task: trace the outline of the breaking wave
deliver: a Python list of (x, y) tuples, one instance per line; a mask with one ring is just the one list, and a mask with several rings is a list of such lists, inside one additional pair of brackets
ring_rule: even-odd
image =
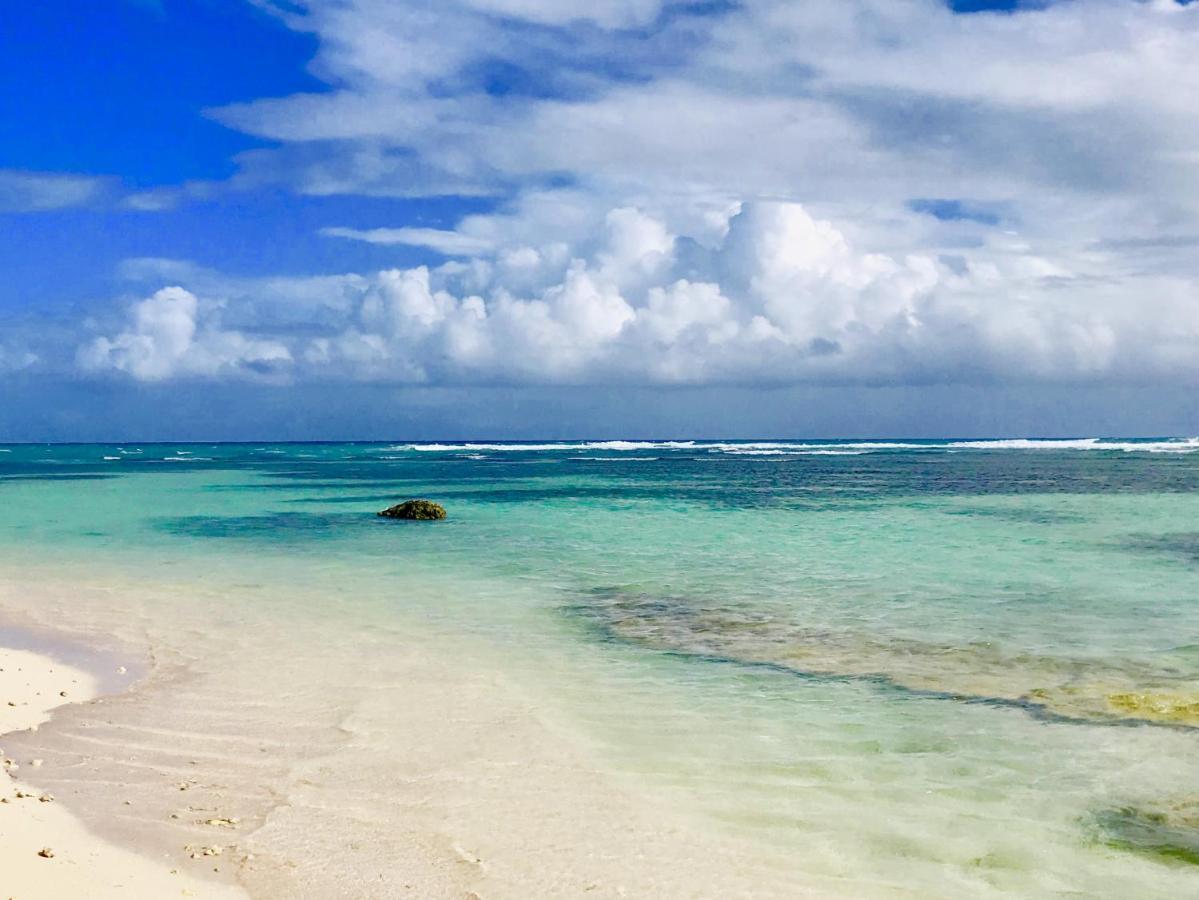
[(708, 442), (691, 440), (645, 441), (618, 440), (540, 443), (416, 443), (391, 445), (385, 451), (402, 452), (470, 453), (487, 452), (565, 452), (690, 451), (745, 456), (813, 455), (860, 455), (865, 453), (909, 451), (1100, 451), (1134, 453), (1179, 454), (1199, 452), (1199, 437), (1166, 439), (1134, 440), (1094, 438), (1070, 439), (1009, 439), (911, 442), (907, 441), (832, 441)]

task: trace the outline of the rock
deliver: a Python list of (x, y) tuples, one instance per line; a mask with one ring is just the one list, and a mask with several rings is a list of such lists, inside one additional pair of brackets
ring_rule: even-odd
[(412, 520), (438, 520), (446, 518), (446, 510), (440, 504), (424, 499), (411, 499), (377, 513), (381, 517)]
[(37, 855), (40, 857), (49, 859), (54, 857), (54, 851), (50, 848), (44, 847), (40, 850), (39, 850)]

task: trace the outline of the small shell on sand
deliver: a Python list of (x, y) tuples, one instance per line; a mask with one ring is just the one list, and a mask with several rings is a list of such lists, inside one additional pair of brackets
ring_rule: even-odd
[(218, 856), (223, 853), (224, 848), (218, 845), (198, 847), (193, 847), (189, 845), (184, 848), (190, 854), (190, 858), (197, 859), (204, 857)]

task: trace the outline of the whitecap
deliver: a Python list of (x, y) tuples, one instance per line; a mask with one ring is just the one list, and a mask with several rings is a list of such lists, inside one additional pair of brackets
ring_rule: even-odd
[(992, 450), (1058, 450), (1166, 453), (1189, 453), (1199, 451), (1199, 437), (1160, 440), (1120, 440), (1097, 438), (1069, 439), (1022, 439), (959, 441), (944, 445), (950, 448)]
[(690, 450), (733, 455), (858, 455), (871, 452), (981, 450), (1096, 450), (1159, 453), (1182, 453), (1199, 452), (1199, 438), (1182, 438), (1163, 440), (1120, 440), (1095, 438), (1075, 439), (1023, 439), (1008, 439), (912, 442), (906, 441), (710, 441), (651, 441), (617, 440), (544, 443), (486, 443), (474, 442), (452, 443), (399, 444), (383, 448), (384, 452), (476, 453), (485, 452), (576, 452), (595, 451), (619, 453), (649, 450)]

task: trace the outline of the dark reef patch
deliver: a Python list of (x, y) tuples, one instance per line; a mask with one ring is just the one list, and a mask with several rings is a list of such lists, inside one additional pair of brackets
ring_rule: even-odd
[(48, 472), (35, 474), (0, 474), (0, 484), (9, 481), (92, 481), (115, 479), (121, 477), (119, 474), (105, 473), (70, 472)]
[(947, 515), (987, 518), (1022, 524), (1042, 524), (1046, 525), (1079, 523), (1086, 521), (1086, 517), (1079, 514), (1067, 512), (1035, 508), (973, 507), (945, 510)]
[[(360, 514), (346, 513), (325, 513), (284, 512), (272, 514), (244, 516), (210, 516), (200, 515), (158, 518), (153, 521), (153, 526), (160, 531), (185, 537), (228, 539), (301, 539), (307, 537), (326, 537), (357, 526), (362, 527), (363, 518)], [(368, 518), (367, 525), (374, 524)]]
[(1199, 801), (1192, 799), (1148, 807), (1127, 806), (1103, 811), (1095, 815), (1092, 824), (1102, 842), (1114, 848), (1140, 853), (1166, 861), (1199, 866)]
[(953, 646), (894, 636), (806, 628), (784, 614), (726, 603), (657, 595), (617, 587), (587, 591), (562, 608), (563, 613), (580, 624), (597, 640), (629, 644), (684, 658), (783, 672), (806, 679), (866, 682), (885, 690), (917, 697), (1017, 709), (1044, 721), (1127, 726), (1151, 725), (1182, 730), (1199, 730), (1199, 672), (1179, 653), (1163, 654), (1153, 665), (1125, 660), (1100, 661), (1011, 651), (986, 641)]
[(1168, 555), (1189, 563), (1199, 565), (1199, 532), (1176, 532), (1162, 535), (1139, 535), (1130, 537), (1122, 546), (1133, 551)]

